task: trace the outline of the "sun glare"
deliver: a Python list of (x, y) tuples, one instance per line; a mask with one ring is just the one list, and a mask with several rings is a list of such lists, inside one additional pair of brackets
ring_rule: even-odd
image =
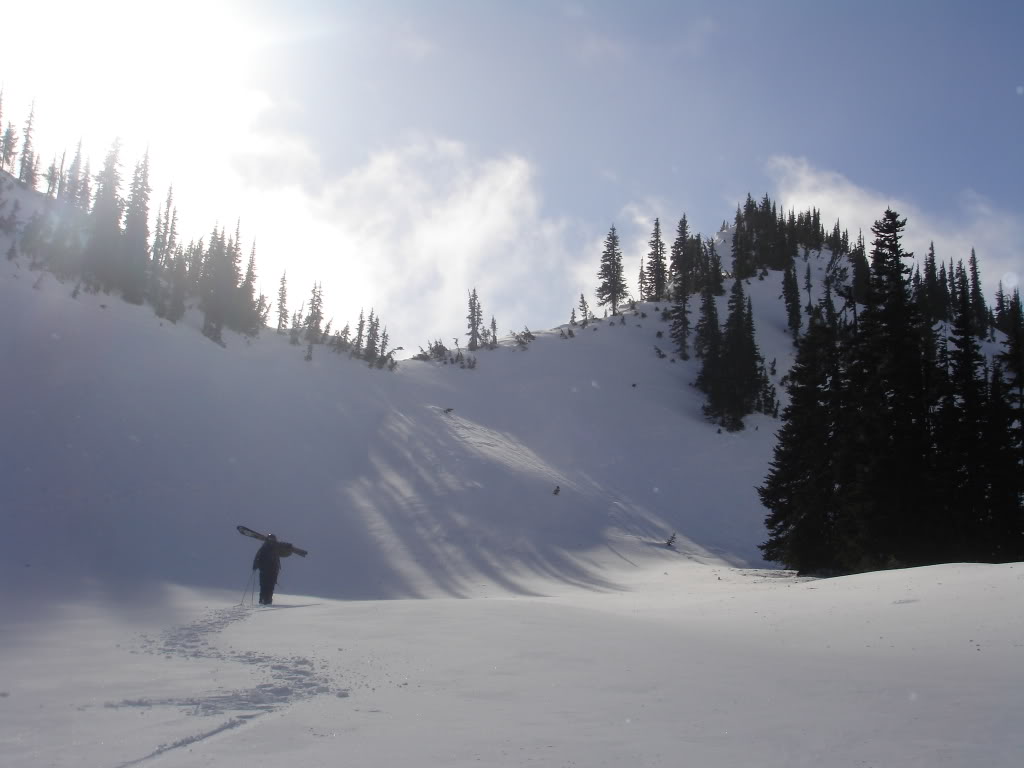
[(84, 3), (25, 3), (11, 9), (14, 18), (7, 28), (26, 30), (30, 34), (9, 36), (0, 55), (4, 80), (4, 121), (15, 121), (19, 131), (33, 101), (36, 109), (36, 143), (44, 165), (65, 150), (71, 155), (79, 138), (95, 169), (116, 136), (123, 142), (122, 162), (129, 166), (149, 148), (153, 158), (155, 175), (177, 174), (203, 160), (247, 125), (262, 106), (259, 96), (247, 83), (252, 54), (261, 39), (236, 6), (219, 3), (177, 3), (173, 5), (109, 1)]

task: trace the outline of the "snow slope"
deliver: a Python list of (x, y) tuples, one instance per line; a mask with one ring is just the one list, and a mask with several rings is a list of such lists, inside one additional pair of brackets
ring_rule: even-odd
[[(318, 349), (311, 363), (282, 336), (229, 337), (225, 349), (201, 337), (195, 312), (176, 327), (111, 296), (72, 294), (72, 287), (0, 258), (0, 518), (7, 545), (0, 561), (4, 619), (0, 626), (0, 766), (96, 766), (416, 765), (421, 766), (1018, 766), (1023, 753), (1024, 565), (949, 565), (817, 581), (762, 567), (763, 514), (754, 490), (768, 466), (776, 421), (754, 416), (743, 434), (721, 434), (701, 419), (695, 365), (654, 356), (663, 324), (649, 305), (622, 324), (602, 321), (568, 339), (545, 331), (524, 351), (510, 344), (480, 354), (476, 370), (408, 361), (389, 374)], [(308, 559), (288, 558), (274, 607), (254, 608), (246, 590), (255, 543), (233, 531), (237, 522), (274, 532), (310, 550)], [(762, 352), (784, 374), (792, 358), (777, 276), (749, 283)], [(680, 534), (674, 550), (662, 545), (672, 531)]]
[[(526, 584), (536, 577), (612, 589), (598, 562), (614, 555), (610, 542), (623, 535), (656, 545), (677, 530), (681, 551), (707, 562), (759, 565), (764, 512), (755, 495), (771, 450), (774, 421), (754, 416), (743, 435), (720, 434), (700, 417), (701, 397), (690, 385), (697, 365), (657, 358), (654, 343), (668, 350), (667, 325), (649, 304), (620, 321), (600, 321), (566, 339), (551, 330), (522, 350), (510, 342), (478, 353), (476, 369), (407, 360), (392, 374), (318, 348), (311, 363), (283, 336), (267, 331), (257, 340), (229, 337), (226, 349), (206, 341), (189, 322), (176, 327), (108, 295), (71, 294), (73, 286), (6, 262), (0, 265), (0, 327), (4, 328), (3, 413), (6, 434), (0, 458), (9, 475), (0, 496), (19, 541), (16, 565), (39, 583), (89, 576), (111, 586), (161, 581), (230, 588), (246, 576), (252, 543), (234, 533), (236, 523), (276, 533), (314, 552), (306, 561), (286, 561), (283, 582), (297, 592), (347, 598), (472, 594), (482, 581), (509, 593), (534, 590)], [(791, 347), (779, 329), (785, 356)]]

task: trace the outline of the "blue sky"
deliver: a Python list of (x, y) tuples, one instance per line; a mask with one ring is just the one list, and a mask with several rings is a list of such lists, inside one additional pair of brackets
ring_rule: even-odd
[[(909, 217), (908, 244), (920, 251), (934, 238), (940, 259), (965, 259), (976, 246), (990, 288), (1024, 271), (1024, 45), (1024, 7), (1018, 3), (916, 2), (445, 2), (183, 3), (173, 17), (148, 4), (100, 3), (83, 12), (72, 4), (40, 3), (19, 21), (41, 30), (61, 15), (78, 14), (44, 63), (25, 71), (22, 58), (41, 53), (16, 46), (0, 54), (5, 90), (5, 116), (18, 122), (32, 97), (52, 152), (76, 141), (83, 112), (99, 123), (87, 149), (100, 158), (114, 133), (123, 135), (127, 153), (151, 147), (158, 196), (173, 181), (183, 222), (197, 235), (241, 217), (243, 237), (255, 240), (266, 293), (274, 293), (280, 272), (288, 268), (295, 307), (317, 278), (339, 320), (355, 319), (360, 306), (374, 306), (406, 347), (462, 331), (466, 289), (477, 286), (486, 316), (497, 315), (500, 331), (562, 323), (581, 290), (592, 294), (601, 241), (613, 221), (622, 233), (630, 276), (640, 259), (655, 215), (670, 232), (683, 212), (705, 234), (715, 230), (748, 192), (802, 208), (814, 204), (855, 233), (892, 205)], [(94, 65), (96, 40), (114, 39), (113, 52)], [(164, 98), (124, 95), (162, 82)], [(73, 99), (83, 99), (72, 117), (61, 112)]]

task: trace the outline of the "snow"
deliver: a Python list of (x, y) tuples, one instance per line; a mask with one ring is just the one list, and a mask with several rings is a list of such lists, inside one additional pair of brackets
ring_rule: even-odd
[[(757, 415), (742, 434), (722, 434), (701, 419), (695, 363), (656, 358), (653, 347), (671, 348), (656, 307), (641, 304), (625, 325), (602, 319), (568, 339), (548, 330), (522, 351), (509, 342), (477, 353), (477, 369), (406, 360), (391, 374), (318, 349), (313, 358), (272, 331), (254, 340), (228, 335), (225, 349), (201, 337), (195, 310), (176, 326), (110, 296), (92, 295), (0, 258), (0, 513), (8, 545), (0, 566), (5, 613), (0, 636), (0, 764), (15, 766), (495, 765), (662, 766), (1017, 766), (1024, 751), (1022, 565), (953, 564), (816, 581), (769, 568), (759, 558), (764, 513), (754, 490), (768, 467), (777, 421)], [(257, 543), (234, 532), (240, 522), (309, 549), (309, 558), (287, 557), (273, 608), (251, 606), (246, 581)], [(778, 275), (749, 282), (762, 352), (784, 374), (792, 359)], [(826, 258), (810, 256), (818, 277)]]

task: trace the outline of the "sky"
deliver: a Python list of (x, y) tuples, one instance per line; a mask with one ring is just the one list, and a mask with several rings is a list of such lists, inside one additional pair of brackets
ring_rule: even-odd
[(7, 28), (31, 33), (10, 36), (0, 51), (4, 122), (21, 126), (35, 101), (37, 147), (46, 161), (81, 141), (96, 169), (115, 135), (122, 139), (125, 176), (148, 148), (152, 162), (155, 203), (173, 183), (183, 235), (194, 238), (239, 221), (246, 253), (255, 242), (262, 289), (273, 298), (287, 269), (290, 310), (296, 310), (318, 280), (336, 328), (373, 307), (406, 350), (464, 333), (467, 290), (477, 288), (485, 318), (496, 317), (500, 332), (564, 323), (582, 291), (592, 304), (602, 241), (613, 223), (622, 237), (627, 275), (634, 279), (656, 216), (669, 236), (682, 213), (704, 234), (717, 230), (747, 194), (769, 194), (785, 208), (816, 206), (856, 236), (891, 206), (908, 218), (907, 247), (921, 254), (933, 240), (940, 260), (966, 259), (975, 247), (990, 295), (999, 280), (1012, 287), (1024, 271), (1024, 149), (1024, 54), (1018, 40), (1024, 12), (1019, 3), (915, 2), (562, 2), (273, 2), (153, 4), (108, 0), (90, 3), (38, 2), (7, 10)]

